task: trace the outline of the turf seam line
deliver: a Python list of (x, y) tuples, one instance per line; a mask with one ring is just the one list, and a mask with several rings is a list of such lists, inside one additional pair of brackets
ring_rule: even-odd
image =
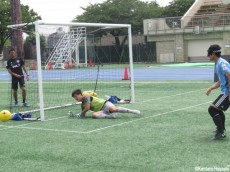
[(145, 100), (146, 101), (135, 102), (138, 103), (144, 103), (150, 101), (157, 100), (165, 98), (169, 98), (182, 95), (187, 94), (193, 93), (201, 90), (205, 90), (203, 89), (198, 89), (200, 90), (195, 90), (183, 93), (176, 94), (167, 96), (163, 96), (158, 98)]

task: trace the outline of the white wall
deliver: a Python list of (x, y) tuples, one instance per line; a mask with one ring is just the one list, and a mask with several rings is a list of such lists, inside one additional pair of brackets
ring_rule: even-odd
[[(188, 43), (188, 56), (191, 57), (202, 56), (206, 56), (207, 54), (207, 49), (208, 49), (210, 45), (215, 44), (219, 44), (222, 48), (223, 49), (224, 47), (223, 40), (219, 39), (210, 39), (206, 40), (189, 40)], [(221, 54), (224, 55), (224, 53)]]

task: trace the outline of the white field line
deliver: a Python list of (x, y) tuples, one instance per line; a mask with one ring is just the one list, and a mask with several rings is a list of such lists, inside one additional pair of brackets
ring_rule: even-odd
[(135, 84), (139, 85), (138, 86), (150, 84), (171, 84), (169, 83), (174, 84), (195, 84), (193, 83), (198, 84), (209, 84), (212, 82), (208, 81), (197, 81), (199, 82), (195, 81), (156, 81), (152, 80), (154, 81), (135, 81), (134, 85)]
[(195, 90), (183, 93), (179, 93), (174, 95), (164, 96), (152, 99), (145, 100), (140, 102), (135, 102), (138, 103), (143, 103), (155, 100), (157, 100), (165, 98), (169, 98), (173, 97), (187, 94), (196, 92), (201, 90), (205, 90), (203, 89), (197, 89), (199, 90)]
[[(0, 128), (0, 132), (2, 130), (14, 128), (22, 128), (34, 130), (48, 131), (61, 132), (75, 133), (86, 134), (102, 130), (109, 128), (110, 128), (114, 127), (119, 126), (130, 123), (143, 120), (160, 116), (171, 113), (187, 109), (192, 108), (206, 104), (211, 103), (211, 101), (195, 105), (182, 108), (171, 111), (166, 112), (155, 115), (153, 115), (141, 118), (136, 119), (122, 123), (108, 126), (106, 127), (100, 128), (93, 130), (84, 132), (69, 130), (65, 130), (49, 129), (39, 128), (27, 127), (23, 127), (34, 123), (35, 122), (32, 122), (25, 124), (14, 126), (3, 126), (1, 127), (6, 127), (1, 129)], [(204, 89), (198, 89), (200, 90), (191, 91), (179, 94), (157, 98), (158, 99), (168, 98), (170, 97), (179, 96), (183, 94), (187, 94), (202, 90)], [(43, 121), (43, 122), (55, 120), (63, 118), (65, 118), (68, 116), (61, 116), (63, 117), (54, 118), (47, 120)], [(137, 103), (145, 103), (146, 101), (150, 101), (155, 100), (157, 99), (151, 99), (152, 100), (148, 100), (139, 102)]]
[(31, 127), (27, 127), (19, 126), (18, 128), (33, 130), (45, 131), (60, 132), (73, 133), (86, 134), (87, 132), (76, 131), (72, 130), (65, 130), (51, 129), (37, 128)]
[[(29, 122), (24, 124), (13, 126), (8, 126), (0, 125), (0, 126), (5, 128), (0, 129), (0, 132), (2, 130), (14, 128), (19, 128), (25, 126), (30, 125), (37, 122), (41, 122), (39, 121), (27, 121)], [(43, 122), (55, 120), (63, 118), (66, 118), (66, 116), (61, 116), (63, 117), (54, 118), (43, 121)]]
[(168, 114), (184, 110), (200, 106), (210, 103), (212, 102), (210, 101), (207, 102), (195, 105), (182, 108), (166, 112), (154, 115), (141, 118), (136, 119), (129, 121), (118, 124), (113, 125), (97, 129), (86, 132), (84, 133), (91, 133), (102, 130), (109, 128), (110, 128), (123, 125), (126, 124), (132, 123), (138, 121), (144, 120), (146, 119), (153, 118), (167, 114)]
[(154, 115), (141, 118), (136, 119), (129, 121), (117, 124), (108, 126), (85, 132), (76, 131), (70, 130), (65, 130), (49, 129), (40, 128), (26, 127), (20, 126), (10, 127), (13, 128), (18, 128), (34, 130), (48, 131), (59, 132), (75, 133), (84, 134), (88, 134), (93, 133), (99, 131), (106, 130), (104, 129), (112, 128), (123, 125), (128, 124), (139, 121), (145, 120), (150, 118), (154, 118), (160, 116), (172, 113), (184, 110), (189, 109), (200, 106), (210, 103), (212, 102), (210, 101), (207, 102), (195, 105), (182, 108), (166, 112)]

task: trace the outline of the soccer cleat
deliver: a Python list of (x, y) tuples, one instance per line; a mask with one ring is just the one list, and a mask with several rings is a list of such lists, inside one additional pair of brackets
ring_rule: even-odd
[(140, 111), (138, 110), (133, 110), (130, 112), (136, 115), (140, 115)]
[(26, 102), (21, 105), (24, 107), (29, 107), (29, 106)]
[(72, 114), (74, 113), (70, 111), (69, 110), (68, 115), (70, 118), (76, 117), (76, 114)]
[[(217, 134), (219, 132), (217, 129), (214, 131), (212, 132)], [(226, 130), (224, 128), (224, 133), (226, 133)]]
[(22, 115), (23, 120), (25, 118), (32, 118), (32, 115), (28, 112)]
[(16, 103), (15, 101), (14, 107), (18, 107), (19, 106), (17, 101)]
[(226, 135), (223, 131), (223, 133), (218, 132), (217, 135), (216, 133), (213, 139), (214, 140), (218, 140), (222, 139), (226, 137)]

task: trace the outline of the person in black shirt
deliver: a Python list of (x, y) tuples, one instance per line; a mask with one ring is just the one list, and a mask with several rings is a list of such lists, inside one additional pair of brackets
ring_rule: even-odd
[(7, 66), (6, 67), (9, 73), (11, 74), (12, 78), (12, 85), (13, 95), (15, 102), (15, 106), (18, 106), (18, 91), (17, 93), (18, 88), (18, 84), (19, 84), (22, 91), (23, 105), (25, 107), (29, 106), (28, 105), (26, 102), (26, 90), (24, 76), (23, 71), (24, 71), (26, 75), (26, 79), (29, 80), (29, 75), (27, 71), (25, 65), (24, 67), (24, 62), (21, 58), (17, 58), (15, 48), (14, 50), (13, 48), (9, 50), (9, 54), (10, 58), (7, 62)]

